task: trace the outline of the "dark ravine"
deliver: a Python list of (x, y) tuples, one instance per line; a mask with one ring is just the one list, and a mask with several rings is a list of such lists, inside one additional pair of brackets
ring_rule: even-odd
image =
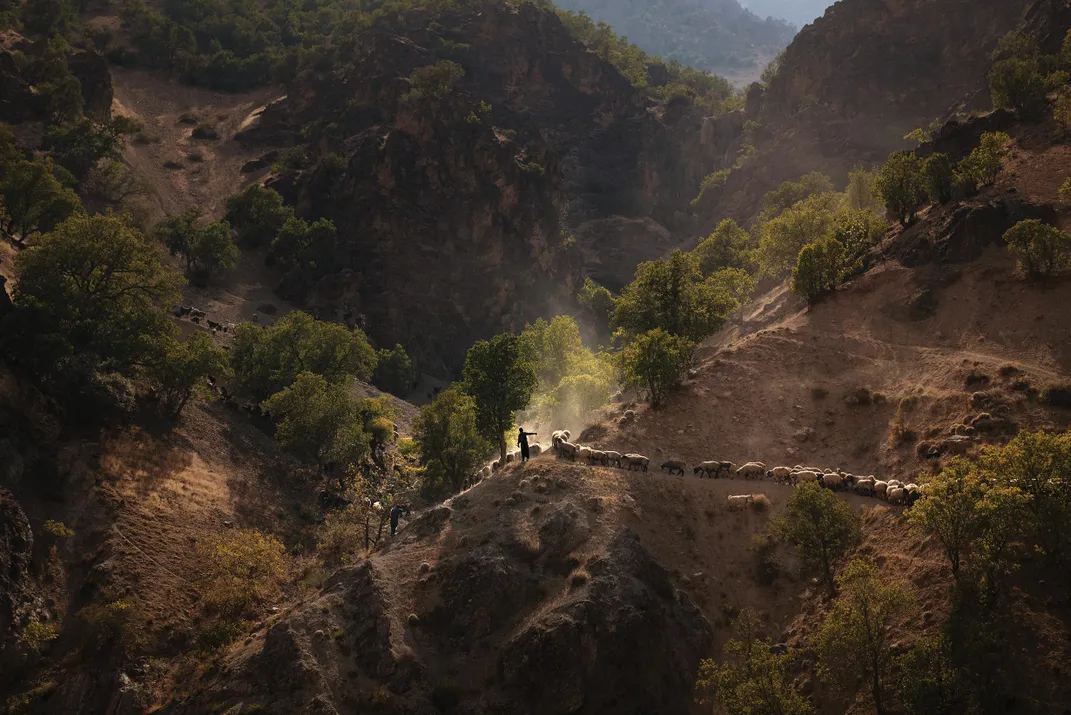
[[(582, 268), (613, 289), (628, 283), (638, 262), (658, 257), (694, 232), (688, 206), (702, 177), (716, 168), (725, 150), (704, 139), (704, 111), (686, 102), (664, 108), (633, 87), (614, 66), (575, 41), (554, 13), (528, 4), (515, 7), (493, 4), (451, 14), (431, 23), (417, 12), (363, 32), (358, 47), (344, 56), (353, 71), (312, 76), (283, 101), (269, 107), (242, 140), (262, 146), (293, 144), (298, 128), (309, 125), (319, 165), (281, 178), (277, 185), (297, 203), (302, 214), (328, 216), (339, 226), (348, 272), (327, 281), (310, 300), (324, 314), (362, 313), (371, 336), (382, 344), (404, 343), (432, 370), (454, 370), (471, 341), (501, 331), (523, 327), (524, 322), (568, 301)], [(466, 72), (449, 98), (411, 103), (402, 100), (413, 70), (446, 59), (459, 63)], [(341, 156), (343, 167), (323, 161), (330, 152)], [(475, 117), (481, 101), (492, 106), (488, 114)]]

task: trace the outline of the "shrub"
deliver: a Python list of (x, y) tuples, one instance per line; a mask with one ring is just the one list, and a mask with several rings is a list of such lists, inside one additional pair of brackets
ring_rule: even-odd
[(928, 157), (925, 161), (924, 167), (928, 196), (932, 202), (944, 204), (952, 199), (955, 179), (955, 172), (952, 163), (946, 155), (938, 153)]
[(1067, 266), (1071, 260), (1071, 236), (1055, 227), (1036, 219), (1029, 219), (1018, 223), (1005, 233), (1004, 238), (1012, 252), (1016, 255), (1020, 269), (1029, 276), (1048, 276)]
[(1068, 177), (1063, 183), (1058, 191), (1058, 196), (1061, 202), (1071, 204), (1071, 177)]
[(276, 593), (287, 574), (288, 562), (285, 547), (274, 537), (255, 530), (239, 530), (233, 533), (209, 536), (198, 541), (197, 552), (205, 569), (201, 575), (202, 595), (205, 603), (221, 614), (237, 616), (251, 606), (262, 602)]
[(712, 194), (724, 187), (731, 173), (731, 169), (722, 169), (708, 175), (702, 180), (698, 194), (691, 202), (691, 207), (696, 208), (701, 204), (708, 193)]
[(458, 64), (449, 60), (441, 60), (435, 64), (417, 68), (408, 77), (410, 89), (402, 95), (402, 102), (417, 102), (425, 98), (440, 100), (453, 91), (454, 86), (465, 76), (464, 69)]
[(590, 277), (585, 280), (577, 295), (577, 300), (586, 310), (593, 321), (600, 336), (608, 335), (611, 317), (614, 309), (615, 300), (609, 290), (594, 281)]
[(25, 647), (32, 650), (37, 651), (41, 650), (46, 644), (56, 639), (60, 633), (54, 624), (40, 622), (35, 620), (28, 623), (19, 637), (19, 642)]
[(1044, 110), (1046, 93), (1045, 82), (1035, 59), (1014, 57), (996, 62), (988, 74), (991, 97), (995, 107), (1014, 110), (1026, 119), (1035, 120), (1040, 118)]
[(913, 219), (926, 194), (926, 177), (922, 160), (912, 152), (897, 152), (892, 154), (882, 167), (875, 183), (875, 189), (881, 197), (889, 214), (905, 226)]
[(992, 185), (999, 174), (1008, 155), (1008, 145), (1011, 141), (1009, 136), (1002, 132), (988, 132), (981, 135), (980, 144), (960, 165), (960, 171), (978, 184), (985, 185)]
[(61, 522), (52, 520), (47, 520), (42, 524), (42, 529), (45, 533), (57, 538), (69, 538), (75, 535), (74, 531)]
[(168, 340), (159, 357), (154, 361), (149, 370), (161, 406), (172, 420), (177, 418), (191, 397), (208, 395), (207, 380), (210, 376), (214, 378), (226, 378), (232, 375), (226, 351), (215, 345), (207, 333), (199, 332), (183, 342)]
[(1049, 406), (1066, 409), (1071, 409), (1071, 385), (1053, 385), (1045, 388), (1042, 393), (1041, 398), (1044, 403)]
[(785, 210), (761, 226), (757, 257), (763, 274), (771, 277), (780, 278), (790, 274), (798, 259), (800, 251), (806, 246), (830, 235), (834, 228), (840, 197), (835, 194), (826, 193), (813, 195)]
[(833, 193), (834, 185), (829, 177), (819, 172), (812, 172), (803, 176), (797, 181), (785, 181), (775, 190), (768, 192), (763, 199), (762, 219), (771, 219), (775, 218), (788, 209), (813, 196)]
[(844, 250), (841, 244), (833, 238), (824, 238), (805, 247), (800, 251), (796, 267), (793, 270), (793, 291), (813, 302), (826, 293), (835, 289), (840, 278), (843, 266)]

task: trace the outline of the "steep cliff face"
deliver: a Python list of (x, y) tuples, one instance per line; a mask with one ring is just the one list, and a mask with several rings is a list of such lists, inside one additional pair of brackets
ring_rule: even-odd
[[(278, 183), (297, 203), (301, 214), (330, 217), (339, 227), (347, 271), (324, 281), (311, 300), (328, 314), (364, 314), (369, 333), (381, 344), (403, 343), (432, 369), (455, 369), (471, 341), (514, 328), (568, 299), (585, 255), (592, 274), (613, 288), (628, 283), (637, 262), (662, 255), (672, 232), (686, 237), (693, 225), (685, 212), (699, 182), (717, 163), (714, 142), (703, 142), (703, 110), (685, 101), (664, 108), (633, 87), (614, 66), (577, 42), (554, 13), (528, 4), (517, 7), (482, 5), (432, 19), (421, 13), (403, 15), (358, 34), (352, 46), (332, 56), (329, 70), (304, 77), (285, 100), (269, 107), (243, 140), (288, 145), (310, 137), (311, 166), (282, 177)], [(445, 61), (455, 62), (464, 72), (441, 97), (409, 95), (413, 71)], [(605, 241), (612, 240), (616, 260), (599, 261)], [(622, 222), (631, 222), (638, 230), (620, 232)]]
[(745, 168), (733, 172), (713, 213), (745, 218), (752, 216), (763, 193), (783, 181), (818, 168), (841, 181), (853, 164), (882, 162), (891, 151), (908, 146), (904, 134), (952, 113), (990, 107), (986, 77), (997, 41), (1021, 22), (1031, 0), (841, 0), (826, 11), (825, 15), (804, 29), (785, 51), (779, 73), (764, 93), (754, 116), (766, 139), (757, 143), (757, 153)]

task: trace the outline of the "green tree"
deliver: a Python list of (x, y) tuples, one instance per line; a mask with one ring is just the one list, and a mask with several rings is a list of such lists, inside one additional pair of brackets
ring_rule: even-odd
[(156, 246), (121, 216), (76, 214), (19, 254), (15, 264), (17, 279), (14, 294), (15, 306), (34, 315), (30, 359), (44, 361), (77, 355), (82, 359), (88, 359), (101, 370), (128, 373), (137, 365), (144, 365), (174, 329), (163, 310), (179, 302), (181, 277), (168, 267)]
[(1015, 110), (1025, 119), (1032, 120), (1039, 119), (1044, 112), (1046, 95), (1045, 82), (1036, 60), (1013, 57), (996, 62), (990, 71), (988, 76), (991, 97), (995, 108)]
[(22, 9), (21, 18), (25, 28), (31, 34), (48, 38), (56, 35), (65, 36), (78, 19), (73, 6), (68, 0), (26, 0)]
[(1004, 239), (1017, 258), (1020, 270), (1029, 277), (1049, 276), (1066, 267), (1071, 263), (1071, 236), (1057, 228), (1036, 219), (1028, 219), (1018, 223), (1004, 234)]
[(271, 243), (272, 256), (285, 268), (297, 269), (311, 276), (320, 277), (334, 272), (338, 259), (338, 236), (336, 228), (330, 220), (322, 218), (310, 224), (300, 218), (289, 217)]
[(958, 577), (962, 562), (969, 551), (979, 528), (978, 502), (981, 494), (981, 484), (968, 463), (956, 459), (928, 484), (924, 495), (910, 510), (909, 519), (912, 526), (925, 535), (934, 537), (940, 544), (948, 560), (953, 575)]
[(293, 215), (293, 209), (284, 205), (282, 197), (278, 192), (258, 184), (254, 184), (243, 191), (230, 197), (226, 201), (225, 219), (237, 232), (241, 240), (255, 246), (269, 244), (284, 225)]
[(892, 154), (880, 170), (875, 185), (875, 189), (882, 200), (889, 215), (905, 226), (911, 222), (926, 195), (926, 177), (922, 160), (912, 152), (897, 152)]
[(302, 371), (294, 382), (262, 403), (262, 409), (276, 421), (276, 440), (286, 449), (305, 459), (315, 462), (321, 473), (336, 464), (347, 470), (370, 452), (370, 437), (364, 430), (355, 399), (345, 384), (327, 382), (322, 375)]
[(593, 323), (600, 338), (608, 335), (615, 302), (613, 297), (609, 290), (595, 282), (590, 278), (586, 278), (584, 283), (578, 292), (577, 297), (579, 303), (587, 312)]
[(950, 645), (945, 636), (924, 639), (898, 659), (901, 676), (899, 695), (904, 715), (956, 715), (971, 711), (966, 706), (960, 672), (951, 662)]
[(462, 390), (475, 400), (477, 411), (477, 425), (481, 434), (493, 444), (498, 446), (503, 464), (506, 456), (506, 444), (505, 433), (513, 426), (515, 413), (527, 407), (538, 382), (534, 367), (523, 357), (520, 338), (509, 334), (501, 334), (488, 341), (478, 341), (468, 350), (463, 371)]
[(706, 277), (724, 268), (750, 269), (752, 263), (750, 254), (753, 242), (751, 236), (732, 219), (724, 219), (709, 236), (701, 241), (692, 253), (697, 257), (702, 272)]
[(425, 480), (435, 486), (445, 486), (455, 494), (461, 490), (466, 479), (473, 474), (479, 464), (490, 450), (490, 445), (481, 435), (477, 427), (477, 410), (475, 401), (469, 396), (454, 389), (448, 389), (441, 392), (431, 404), (422, 407), (413, 427), (415, 440), (420, 448), (420, 464), (425, 467)]
[(799, 253), (804, 247), (829, 235), (833, 227), (839, 198), (832, 193), (811, 196), (787, 209), (778, 216), (761, 226), (758, 255), (762, 274), (780, 279), (790, 273), (798, 258)]
[(51, 157), (80, 181), (85, 179), (92, 169), (104, 159), (115, 161), (121, 159), (123, 136), (137, 130), (137, 122), (122, 116), (117, 116), (112, 120), (95, 121), (83, 116), (61, 124), (54, 124), (47, 129), (43, 138), (43, 147), (50, 152)]
[(819, 172), (812, 172), (803, 176), (797, 181), (784, 181), (779, 188), (766, 194), (763, 199), (762, 219), (769, 220), (777, 217), (786, 210), (811, 197), (834, 193), (834, 186), (829, 177)]
[(703, 701), (720, 704), (727, 715), (805, 715), (815, 712), (809, 702), (792, 687), (789, 655), (773, 653), (770, 639), (762, 637), (760, 617), (752, 608), (745, 608), (740, 612), (735, 624), (736, 637), (725, 644), (721, 664), (709, 658), (700, 662), (697, 686), (698, 691), (703, 694)]
[(1003, 591), (1007, 576), (1017, 567), (1011, 545), (1024, 534), (1029, 520), (1026, 495), (1017, 487), (997, 480), (986, 481), (978, 506), (980, 527), (973, 547), (976, 557), (976, 567), (981, 573), (981, 582), (986, 605), (991, 609)]
[(1026, 496), (1035, 544), (1052, 564), (1062, 570), (1068, 578), (1069, 595), (1071, 595), (1071, 491), (1068, 487), (1071, 482), (1071, 431), (1062, 434), (1022, 431), (1001, 450), (986, 451), (983, 464), (988, 473), (998, 475), (1005, 483), (1017, 486)]
[(927, 158), (924, 163), (923, 169), (925, 176), (928, 196), (932, 202), (944, 204), (952, 199), (954, 186), (955, 172), (952, 162), (945, 154), (937, 153)]
[(977, 183), (983, 185), (992, 185), (999, 174), (1008, 155), (1008, 146), (1011, 140), (1009, 136), (1002, 132), (989, 132), (982, 134), (979, 145), (972, 152), (960, 165), (960, 170)]
[(863, 680), (869, 684), (876, 715), (886, 715), (889, 705), (887, 694), (895, 653), (891, 645), (891, 626), (909, 604), (907, 596), (901, 589), (883, 584), (879, 579), (877, 567), (870, 560), (856, 559), (845, 568), (840, 578), (841, 593), (817, 634), (819, 677), (850, 692)]
[(702, 340), (720, 329), (727, 316), (735, 306), (732, 298), (717, 285), (704, 279), (698, 260), (694, 255), (676, 249), (670, 258), (640, 263), (634, 281), (625, 288), (615, 305), (614, 324), (629, 334), (641, 334), (657, 328), (692, 341)]
[(749, 272), (742, 268), (727, 267), (718, 270), (709, 276), (709, 281), (721, 292), (730, 297), (735, 305), (735, 309), (742, 310), (756, 288), (756, 280)]
[(884, 207), (877, 199), (876, 192), (876, 184), (879, 171), (858, 166), (849, 172), (848, 184), (844, 193), (846, 207), (851, 211), (862, 212), (880, 213)]
[(612, 369), (608, 361), (597, 356), (584, 345), (577, 322), (566, 316), (557, 316), (549, 322), (542, 319), (526, 326), (520, 336), (522, 358), (532, 365), (539, 380), (530, 405), (544, 422), (559, 424), (573, 424), (608, 401), (613, 380)]
[(391, 349), (380, 349), (377, 354), (377, 363), (372, 378), (372, 383), (381, 390), (403, 398), (409, 393), (413, 386), (416, 378), (416, 373), (412, 361), (402, 345), (397, 344)]
[(844, 264), (844, 249), (840, 242), (832, 238), (824, 238), (805, 247), (800, 251), (797, 263), (792, 275), (792, 287), (793, 291), (813, 302), (823, 295), (835, 289), (840, 280)]
[(0, 166), (0, 195), (6, 210), (6, 214), (0, 217), (0, 227), (5, 235), (20, 245), (24, 245), (26, 238), (39, 231), (48, 231), (81, 209), (81, 203), (76, 193), (71, 189), (66, 187), (57, 179), (50, 161), (34, 162), (22, 160)]
[(185, 260), (187, 273), (208, 275), (215, 269), (233, 269), (237, 264), (240, 252), (232, 237), (229, 224), (225, 221), (216, 221), (203, 226), (198, 226), (199, 212), (195, 209), (189, 209), (180, 214), (166, 217), (157, 224), (154, 231), (155, 237), (165, 245), (173, 255), (181, 255)]
[(229, 377), (232, 373), (225, 350), (215, 345), (206, 333), (198, 332), (186, 341), (168, 340), (151, 366), (150, 371), (156, 393), (164, 410), (174, 419), (178, 417), (191, 397), (207, 394), (206, 384), (209, 376), (220, 379)]
[(664, 404), (670, 390), (683, 382), (691, 363), (695, 347), (694, 343), (683, 337), (670, 334), (657, 328), (629, 339), (618, 358), (620, 371), (624, 385), (642, 390), (653, 407), (659, 407)]
[(295, 311), (285, 315), (270, 326), (263, 328), (247, 323), (236, 326), (230, 354), (232, 366), (242, 387), (261, 397), (273, 394), (292, 384), (300, 373), (309, 372), (321, 375), (331, 383), (342, 382), (353, 377), (366, 382), (371, 378), (376, 364), (376, 355), (363, 332), (358, 329), (349, 330), (343, 325), (316, 320), (305, 313)]
[(778, 519), (776, 528), (783, 538), (796, 545), (803, 563), (808, 567), (820, 573), (832, 595), (836, 594), (836, 582), (834, 578), (834, 566), (856, 547), (861, 539), (859, 518), (848, 504), (833, 493), (815, 483), (805, 483), (795, 491), (788, 504), (789, 517)]

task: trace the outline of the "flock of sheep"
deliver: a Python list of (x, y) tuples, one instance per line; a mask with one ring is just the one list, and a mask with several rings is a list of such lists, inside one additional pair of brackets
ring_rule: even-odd
[[(769, 468), (762, 462), (749, 462), (741, 466), (729, 461), (709, 460), (696, 465), (692, 470), (694, 475), (713, 478), (732, 477), (747, 479), (768, 479), (793, 486), (803, 483), (814, 482), (833, 491), (850, 490), (859, 495), (878, 498), (897, 505), (911, 506), (922, 494), (922, 487), (913, 483), (906, 483), (896, 480), (880, 480), (873, 476), (857, 476), (838, 469), (823, 469), (798, 465), (791, 467), (782, 466)], [(557, 430), (552, 433), (552, 449), (560, 459), (581, 460), (593, 465), (611, 466), (647, 472), (650, 462), (648, 457), (638, 454), (625, 454), (615, 451), (604, 451), (570, 442), (569, 430)], [(688, 466), (684, 460), (671, 459), (661, 463), (661, 469), (671, 475), (676, 474), (683, 476)], [(501, 460), (495, 460), (473, 475), (472, 483), (476, 483), (496, 472), (504, 466)], [(729, 496), (730, 506), (749, 503), (751, 495)], [(531, 458), (544, 452), (542, 445), (534, 444), (529, 447)], [(505, 463), (520, 460), (520, 451), (507, 453)]]

